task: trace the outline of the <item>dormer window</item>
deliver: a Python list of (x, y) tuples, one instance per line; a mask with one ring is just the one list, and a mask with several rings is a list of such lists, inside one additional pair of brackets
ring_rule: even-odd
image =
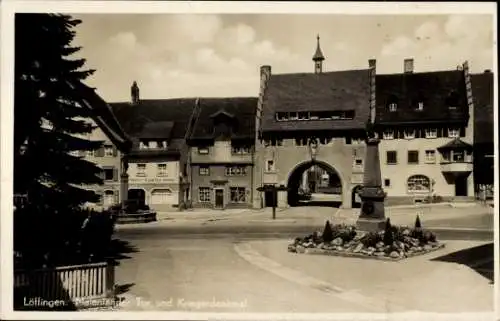
[(383, 133), (383, 139), (394, 139), (394, 131), (392, 130), (385, 130)]
[(428, 128), (426, 129), (425, 130), (425, 137), (428, 138), (437, 138), (437, 129), (435, 128)]
[(139, 146), (140, 149), (145, 149), (149, 148), (149, 143), (146, 141), (140, 141)]
[(392, 96), (389, 96), (387, 103), (388, 108), (390, 112), (395, 112), (397, 110), (398, 104), (398, 100), (396, 96), (394, 95), (390, 95)]
[(407, 139), (414, 139), (415, 137), (415, 130), (413, 129), (408, 129), (404, 130), (404, 138)]
[(150, 148), (158, 148), (158, 143), (155, 141), (151, 141), (149, 145)]
[(289, 120), (298, 120), (298, 116), (297, 112), (291, 112), (290, 115)]
[(449, 128), (448, 131), (448, 137), (451, 138), (458, 138), (460, 135), (460, 130), (457, 128)]
[(288, 114), (284, 112), (277, 112), (276, 115), (276, 120), (279, 121), (284, 121), (288, 120)]
[(446, 100), (446, 104), (448, 107), (448, 108), (453, 110), (458, 108), (459, 104), (459, 96), (457, 92), (453, 91), (449, 94), (449, 95)]
[(307, 112), (298, 112), (298, 120), (309, 120), (309, 113)]

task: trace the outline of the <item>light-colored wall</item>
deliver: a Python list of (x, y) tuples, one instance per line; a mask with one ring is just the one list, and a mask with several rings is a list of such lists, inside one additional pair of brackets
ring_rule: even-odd
[[(150, 183), (155, 183), (160, 184), (164, 183), (177, 184), (180, 182), (180, 163), (178, 160), (174, 161), (156, 161), (134, 160), (130, 160), (129, 163), (128, 173), (129, 177), (129, 185), (135, 184)], [(166, 164), (166, 175), (162, 176), (158, 176), (158, 164)], [(145, 175), (141, 176), (138, 176), (138, 164), (145, 164)]]
[(252, 161), (253, 145), (250, 153), (246, 154), (232, 154), (232, 149), (230, 140), (216, 140), (212, 146), (208, 146), (209, 152), (208, 154), (199, 154), (199, 147), (195, 146), (191, 148), (191, 163), (251, 163)]
[[(327, 164), (334, 168), (337, 173), (340, 177), (342, 185), (342, 207), (351, 207), (351, 194), (354, 187), (362, 183), (364, 162), (364, 143), (356, 144), (346, 144), (345, 138), (333, 138), (327, 145), (320, 144), (317, 153), (316, 160)], [(263, 147), (261, 153), (263, 176), (263, 184), (271, 183), (288, 185), (288, 181), (293, 171), (300, 165), (311, 161), (311, 156), (308, 146), (296, 146), (295, 139), (284, 139), (282, 146), (273, 146)], [(265, 171), (267, 160), (274, 160), (275, 166), (275, 171), (270, 173)], [(357, 157), (363, 160), (363, 166), (355, 166), (354, 160)], [(286, 197), (282, 195), (279, 199), (281, 203), (280, 206), (287, 206), (286, 202)], [(354, 155), (354, 150), (356, 150), (356, 157)]]

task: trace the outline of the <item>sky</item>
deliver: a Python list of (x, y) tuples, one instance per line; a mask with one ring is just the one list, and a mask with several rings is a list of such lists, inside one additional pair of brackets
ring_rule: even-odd
[(404, 58), (413, 58), (415, 72), (455, 69), (467, 59), (472, 72), (482, 72), (486, 69), (493, 69), (493, 17), (489, 15), (362, 15), (234, 14), (73, 14), (83, 22), (75, 29), (76, 35), (73, 45), (83, 47), (78, 55), (87, 59), (87, 67), (97, 70), (86, 82), (97, 89), (98, 93), (109, 102), (130, 101), (130, 85), (136, 80), (140, 88), (141, 99), (155, 99), (185, 97), (213, 97), (258, 96), (259, 84), (259, 69), (261, 65), (270, 65), (273, 73), (314, 72), (312, 58), (316, 48), (316, 35), (320, 36), (321, 47), (325, 57), (323, 71), (331, 71), (368, 68), (368, 59), (377, 59), (377, 74), (402, 72)]

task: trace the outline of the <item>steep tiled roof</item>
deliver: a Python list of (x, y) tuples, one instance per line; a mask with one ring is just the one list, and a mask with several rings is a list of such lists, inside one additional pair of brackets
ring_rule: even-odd
[(255, 133), (255, 119), (257, 103), (257, 98), (251, 97), (237, 97), (233, 98), (199, 98), (200, 113), (194, 125), (193, 131), (190, 139), (212, 139), (214, 135), (214, 118), (222, 116), (232, 118), (231, 122), (233, 126), (232, 134), (232, 138), (239, 139), (250, 139), (254, 137)]
[(494, 131), (493, 92), (493, 72), (488, 73), (476, 74), (471, 74), (471, 79), (472, 91), (474, 99), (474, 143), (494, 143)]
[[(465, 87), (465, 80), (463, 71), (459, 70), (446, 71), (379, 75), (376, 76), (376, 123), (383, 124), (395, 124), (409, 122), (415, 123), (420, 122), (462, 122), (467, 120), (468, 114), (468, 110)], [(447, 105), (447, 100), (452, 92), (455, 92), (458, 102), (456, 109), (449, 109)], [(389, 112), (388, 105), (393, 98), (397, 99), (397, 111), (393, 112)], [(415, 110), (419, 100), (424, 102), (424, 109), (421, 111)]]
[(170, 138), (171, 133), (174, 126), (174, 121), (159, 121), (157, 122), (150, 122), (145, 124), (140, 132), (138, 132), (136, 136), (137, 138), (150, 139), (161, 138), (165, 139)]
[(95, 92), (95, 89), (89, 87), (81, 82), (67, 82), (68, 86), (75, 91), (76, 94), (82, 107), (86, 108), (89, 115), (97, 124), (117, 147), (123, 151), (128, 150), (131, 146), (131, 141), (130, 139), (115, 116), (110, 105)]
[[(133, 137), (137, 137), (148, 131), (148, 128), (154, 128), (159, 124), (167, 127), (171, 127), (170, 138), (184, 138), (193, 109), (195, 105), (195, 98), (185, 98), (181, 99), (144, 100), (135, 105), (128, 103), (111, 103), (114, 113), (126, 132)], [(158, 127), (154, 130), (158, 135)], [(157, 123), (155, 126), (151, 123)]]
[[(263, 132), (270, 131), (278, 131), (301, 130), (354, 129), (364, 128), (369, 116), (370, 87), (369, 82), (370, 71), (366, 70), (354, 70), (330, 72), (315, 74), (307, 73), (285, 74), (278, 74), (270, 76), (264, 96), (264, 109), (262, 127)], [(353, 120), (328, 120), (306, 121), (288, 121), (278, 122), (275, 117), (275, 112), (322, 111), (346, 111), (355, 110), (355, 116)]]

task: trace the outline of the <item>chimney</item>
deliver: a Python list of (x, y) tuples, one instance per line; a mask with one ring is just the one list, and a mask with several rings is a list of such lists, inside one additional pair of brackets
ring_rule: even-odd
[(404, 60), (404, 73), (413, 73), (414, 71), (414, 60), (413, 58), (409, 58)]
[(370, 69), (375, 68), (376, 68), (376, 59), (370, 59), (369, 58), (368, 63)]
[(135, 104), (134, 105), (139, 103), (140, 97), (139, 93), (140, 91), (136, 81), (134, 81), (131, 87), (131, 104)]
[(268, 81), (271, 75), (271, 66), (267, 65), (264, 65), (260, 67), (261, 83), (263, 82), (267, 83), (267, 79)]

